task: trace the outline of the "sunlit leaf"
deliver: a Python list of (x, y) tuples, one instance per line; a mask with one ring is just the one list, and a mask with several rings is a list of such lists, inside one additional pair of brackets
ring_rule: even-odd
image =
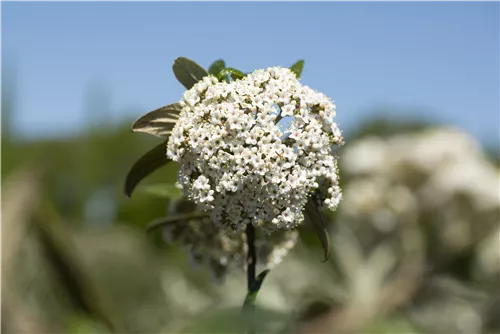
[(180, 57), (175, 60), (173, 67), (173, 70), (176, 77), (187, 89), (191, 89), (194, 85), (208, 75), (208, 72), (199, 65), (193, 61), (188, 58)]
[(142, 193), (148, 194), (163, 198), (172, 200), (176, 200), (182, 198), (183, 194), (182, 190), (177, 188), (174, 184), (168, 183), (161, 183), (159, 184), (149, 185), (145, 187), (137, 189)]
[(316, 196), (313, 194), (309, 199), (305, 207), (305, 218), (307, 222), (311, 224), (319, 238), (324, 250), (324, 256), (325, 254), (324, 262), (329, 258), (330, 248), (330, 241), (329, 236), (323, 216), (318, 207), (316, 201)]
[(304, 60), (300, 60), (298, 61), (290, 67), (290, 70), (296, 74), (297, 78), (300, 78), (303, 68), (304, 64)]
[(192, 220), (205, 218), (210, 216), (205, 212), (197, 211), (192, 213), (180, 214), (170, 215), (170, 216), (158, 219), (149, 224), (146, 228), (146, 232), (149, 232), (167, 224), (175, 223)]
[(133, 123), (132, 128), (132, 132), (141, 132), (150, 134), (159, 137), (166, 137), (170, 134), (178, 119), (178, 116), (182, 108), (179, 103), (174, 103), (157, 109), (150, 112), (142, 116)]
[(226, 67), (224, 60), (220, 59), (211, 64), (211, 65), (209, 68), (208, 72), (213, 75), (216, 76)]
[(223, 70), (219, 72), (218, 76), (219, 80), (222, 80), (227, 77), (229, 74), (233, 80), (241, 79), (245, 77), (245, 74), (242, 72), (234, 68), (224, 68)]
[(149, 151), (138, 159), (131, 168), (126, 177), (125, 186), (125, 194), (130, 197), (135, 188), (139, 183), (139, 182), (150, 174), (170, 161), (166, 155), (166, 142), (163, 142)]

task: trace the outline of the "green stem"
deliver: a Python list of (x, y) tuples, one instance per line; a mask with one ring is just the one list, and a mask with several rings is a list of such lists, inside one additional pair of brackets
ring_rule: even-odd
[(255, 247), (255, 230), (253, 225), (250, 222), (246, 227), (246, 233), (248, 250), (247, 255), (247, 289), (248, 291), (244, 306), (244, 312), (247, 317), (248, 325), (248, 334), (255, 334), (254, 322), (254, 318), (255, 308), (254, 300), (249, 300), (248, 296), (251, 296), (255, 285), (255, 281), (256, 261), (257, 261)]
[(248, 247), (247, 260), (247, 285), (249, 292), (252, 287), (255, 280), (256, 262), (257, 261), (255, 247), (255, 229), (251, 223), (247, 224), (246, 231), (247, 243)]
[(256, 277), (256, 268), (257, 258), (255, 246), (255, 231), (253, 225), (248, 224), (246, 228), (247, 243), (248, 247), (247, 260), (247, 277), (248, 289), (243, 308), (243, 312), (247, 322), (248, 334), (255, 334), (255, 303), (258, 293), (265, 278), (270, 271), (267, 269), (262, 272)]

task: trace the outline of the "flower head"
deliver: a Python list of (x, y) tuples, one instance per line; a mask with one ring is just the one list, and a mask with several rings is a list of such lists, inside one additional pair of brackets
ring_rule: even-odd
[[(268, 231), (293, 228), (304, 219), (302, 212), (309, 196), (314, 192), (319, 192), (323, 204), (332, 210), (336, 209), (341, 197), (337, 174), (337, 159), (332, 148), (343, 143), (341, 133), (334, 120), (336, 106), (328, 97), (301, 84), (290, 69), (274, 67), (264, 70), (257, 70), (240, 80), (229, 82), (219, 82), (215, 77), (207, 76), (185, 93), (180, 103), (183, 107), (167, 147), (167, 156), (181, 164), (179, 180), (189, 198), (206, 210), (211, 211), (211, 218), (214, 223), (240, 232), (248, 222), (256, 225), (258, 221), (264, 221), (263, 228)], [(294, 119), (285, 131), (280, 130), (280, 121), (290, 117)]]

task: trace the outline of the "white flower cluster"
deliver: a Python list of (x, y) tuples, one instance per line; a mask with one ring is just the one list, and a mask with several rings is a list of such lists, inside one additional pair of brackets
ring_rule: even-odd
[[(333, 149), (342, 143), (341, 133), (335, 121), (335, 105), (327, 96), (300, 84), (294, 73), (285, 68), (273, 67), (265, 70), (257, 70), (240, 80), (229, 82), (220, 82), (213, 76), (206, 77), (185, 93), (180, 103), (183, 107), (167, 145), (167, 156), (181, 164), (179, 180), (189, 198), (210, 212), (214, 223), (240, 231), (249, 223), (262, 225), (265, 230), (290, 229), (303, 221), (303, 208), (310, 194), (317, 190), (324, 205), (334, 211), (342, 197), (338, 183), (336, 157)], [(287, 130), (280, 129), (284, 123), (288, 123)]]
[(339, 209), (339, 221), (344, 221), (351, 225), (361, 225), (366, 232), (366, 223), (371, 224), (382, 233), (389, 233), (415, 222), (425, 224), (432, 242), (429, 244), (435, 248), (432, 254), (433, 260), (460, 251), (499, 227), (500, 199), (499, 184), (500, 172), (486, 156), (475, 139), (456, 129), (445, 127), (437, 127), (418, 132), (395, 135), (387, 138), (375, 137), (367, 137), (353, 142), (344, 150), (342, 158), (342, 167), (346, 174), (346, 184), (343, 190), (344, 200)]

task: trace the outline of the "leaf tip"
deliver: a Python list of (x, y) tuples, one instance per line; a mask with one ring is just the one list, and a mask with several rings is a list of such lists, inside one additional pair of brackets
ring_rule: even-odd
[(132, 194), (132, 189), (130, 189), (129, 181), (129, 177), (127, 176), (124, 187), (124, 194), (127, 199), (130, 199)]
[(298, 78), (300, 78), (303, 68), (305, 61), (301, 59), (291, 66), (290, 69), (297, 77)]

